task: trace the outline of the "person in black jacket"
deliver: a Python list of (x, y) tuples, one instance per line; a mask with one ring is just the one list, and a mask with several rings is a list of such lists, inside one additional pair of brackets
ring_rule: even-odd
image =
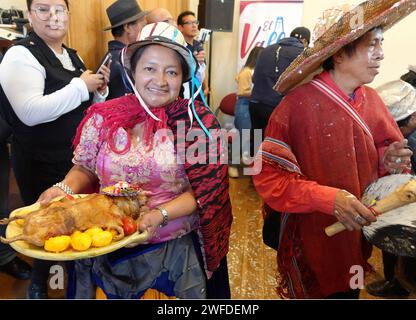
[(405, 81), (409, 83), (414, 87), (416, 88), (416, 65), (410, 65), (408, 69), (410, 70), (405, 74), (401, 76), (401, 80)]
[[(198, 67), (196, 71), (196, 77), (201, 84), (204, 97), (207, 97), (209, 93), (208, 80), (208, 76), (206, 66), (205, 52), (203, 48), (203, 43), (195, 39), (199, 33), (199, 22), (196, 17), (195, 13), (191, 11), (184, 11), (179, 14), (177, 20), (177, 25), (179, 30), (183, 35), (187, 43), (187, 47), (194, 55), (198, 62)], [(186, 82), (183, 87), (183, 91), (180, 96), (186, 98), (190, 98), (192, 91), (192, 86), (191, 82)], [(203, 101), (201, 96), (199, 94), (195, 99), (199, 101)]]
[(124, 75), (124, 71), (120, 61), (120, 55), (123, 48), (131, 43), (135, 42), (142, 29), (147, 24), (145, 19), (147, 12), (142, 10), (136, 1), (137, 0), (118, 0), (107, 8), (106, 12), (111, 24), (112, 25), (104, 29), (104, 31), (111, 30), (114, 40), (108, 42), (108, 51), (112, 57), (112, 61), (110, 67), (110, 72), (109, 93), (107, 100), (117, 98), (133, 92), (131, 87)]
[(290, 37), (294, 37), (301, 41), (306, 49), (308, 47), (310, 42), (311, 34), (309, 29), (305, 27), (298, 27), (294, 29), (293, 29), (290, 35)]
[[(413, 175), (416, 169), (415, 161), (416, 147), (416, 89), (412, 84), (412, 80), (415, 85), (416, 75), (410, 68), (408, 73), (402, 76), (400, 80), (391, 81), (377, 88), (378, 92), (397, 123), (403, 135), (408, 141), (408, 145), (414, 154), (411, 157), (411, 164)], [(411, 282), (414, 287), (416, 284), (416, 259), (411, 257), (398, 256), (382, 250), (382, 255), (384, 279), (379, 280), (369, 283), (366, 287), (367, 292), (374, 296), (387, 297), (405, 297), (409, 296), (410, 292), (404, 288), (398, 276), (399, 272), (405, 276), (407, 282)], [(414, 75), (412, 79), (412, 72)]]
[[(22, 199), (25, 205), (30, 205), (37, 201), (40, 194), (52, 185), (61, 186), (60, 182), (72, 165), (72, 139), (85, 111), (93, 101), (103, 101), (107, 92), (107, 84), (109, 76), (109, 68), (103, 67), (100, 74), (94, 74), (86, 68), (76, 51), (65, 46), (63, 42), (67, 35), (69, 23), (68, 0), (27, 0), (28, 16), (33, 29), (29, 36), (8, 49), (0, 66), (0, 101), (5, 119), (12, 129), (11, 154), (12, 164)], [(47, 281), (52, 262), (41, 260), (34, 260), (31, 281), (28, 291), (28, 298), (47, 298)]]
[[(0, 219), (8, 217), (8, 209), (9, 175), (10, 167), (9, 154), (7, 145), (7, 141), (11, 133), (11, 129), (1, 115), (1, 110), (2, 106), (0, 103)], [(8, 274), (17, 279), (25, 280), (30, 278), (31, 267), (25, 262), (18, 257), (16, 255), (15, 251), (10, 248), (10, 246), (0, 243), (0, 271)], [(0, 235), (5, 236), (5, 226), (0, 226)], [(0, 51), (0, 64), (3, 57), (2, 53)]]
[[(263, 132), (273, 111), (278, 105), (283, 97), (273, 89), (280, 75), (304, 49), (304, 44), (299, 38), (292, 36), (283, 39), (278, 42), (265, 48), (259, 57), (255, 68), (252, 80), (253, 82), (253, 87), (249, 109), (252, 125), (252, 129), (262, 129)], [(306, 39), (309, 44), (309, 39)]]

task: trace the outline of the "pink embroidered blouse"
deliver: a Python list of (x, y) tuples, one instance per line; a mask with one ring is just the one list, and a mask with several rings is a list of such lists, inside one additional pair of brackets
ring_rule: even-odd
[[(96, 174), (99, 180), (101, 189), (121, 181), (125, 181), (130, 184), (140, 184), (145, 191), (149, 192), (148, 199), (148, 205), (150, 209), (172, 200), (190, 188), (190, 185), (183, 166), (177, 162), (173, 141), (169, 139), (154, 139), (152, 148), (147, 147), (140, 137), (132, 138), (130, 150), (123, 154), (119, 154), (111, 150), (107, 143), (99, 144), (99, 136), (102, 126), (103, 118), (96, 113), (85, 125), (81, 135), (80, 142), (74, 152), (73, 163), (81, 166)], [(199, 221), (197, 213), (169, 221), (168, 225), (158, 230), (153, 238), (148, 241), (151, 243), (157, 243), (178, 238), (197, 228)], [(127, 133), (123, 128), (119, 128), (115, 137), (115, 147), (122, 151), (127, 143)]]

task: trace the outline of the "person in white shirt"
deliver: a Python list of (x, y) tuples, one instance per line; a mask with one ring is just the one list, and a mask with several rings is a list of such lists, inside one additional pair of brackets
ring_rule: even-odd
[[(43, 191), (52, 185), (62, 180), (72, 165), (72, 139), (86, 109), (94, 102), (103, 101), (108, 91), (109, 68), (102, 67), (97, 75), (86, 69), (84, 63), (74, 50), (66, 47), (63, 43), (68, 31), (68, 0), (28, 0), (28, 18), (34, 30), (29, 35), (7, 51), (0, 66), (0, 102), (2, 106), (1, 114), (12, 128), (12, 163), (17, 181), (24, 204), (29, 205), (35, 202)], [(47, 298), (47, 282), (51, 262), (35, 260), (33, 267), (31, 281), (28, 291), (28, 298)]]

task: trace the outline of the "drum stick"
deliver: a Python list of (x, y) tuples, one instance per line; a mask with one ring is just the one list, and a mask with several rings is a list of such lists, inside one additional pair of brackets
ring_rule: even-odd
[[(370, 208), (376, 215), (381, 214), (402, 206), (416, 201), (416, 180), (410, 180), (405, 184), (400, 187), (394, 191), (386, 197), (376, 202), (376, 204)], [(347, 229), (341, 222), (337, 222), (325, 228), (325, 233), (330, 237), (343, 231)]]

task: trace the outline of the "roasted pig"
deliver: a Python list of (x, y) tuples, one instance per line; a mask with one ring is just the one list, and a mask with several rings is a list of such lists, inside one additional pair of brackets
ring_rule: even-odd
[(113, 239), (118, 240), (124, 237), (123, 225), (122, 221), (123, 217), (129, 216), (136, 220), (142, 212), (147, 210), (146, 203), (146, 197), (143, 193), (133, 197), (114, 197), (101, 194), (91, 194), (85, 197), (70, 200), (65, 198), (58, 201), (49, 203), (47, 206), (35, 211), (26, 214), (16, 215), (12, 218), (0, 220), (0, 224), (7, 224), (12, 221), (19, 219), (24, 219), (23, 230), (22, 234), (11, 238), (0, 238), (1, 242), (6, 243), (22, 240), (37, 246), (44, 246), (45, 241), (51, 237), (62, 235), (71, 235), (75, 230), (84, 231), (93, 227), (100, 227), (104, 229), (111, 229), (116, 230), (119, 234)]

